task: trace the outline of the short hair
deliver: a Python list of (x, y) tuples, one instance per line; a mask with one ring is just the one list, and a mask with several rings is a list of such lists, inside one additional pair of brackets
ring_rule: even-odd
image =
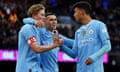
[(46, 8), (41, 4), (35, 4), (31, 6), (28, 10), (27, 15), (31, 17), (33, 15), (31, 14), (37, 15), (40, 10), (44, 10)]
[(73, 11), (76, 7), (77, 8), (84, 9), (85, 10), (87, 14), (91, 14), (90, 13), (92, 9), (92, 8), (89, 2), (84, 1), (80, 1), (80, 2), (75, 3), (72, 8)]
[(50, 15), (55, 15), (56, 17), (56, 14), (52, 12), (47, 12), (45, 15), (46, 17)]

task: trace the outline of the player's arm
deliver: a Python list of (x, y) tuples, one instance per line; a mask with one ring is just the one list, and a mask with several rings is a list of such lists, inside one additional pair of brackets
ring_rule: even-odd
[(28, 24), (32, 25), (35, 24), (37, 26), (41, 27), (45, 27), (45, 20), (44, 19), (38, 20), (36, 20), (30, 17), (26, 18), (24, 18), (23, 21), (24, 24)]
[(61, 45), (62, 44), (62, 40), (60, 39), (53, 43), (53, 44), (45, 46), (42, 46), (38, 44), (36, 38), (34, 37), (32, 37), (28, 39), (28, 43), (34, 52), (38, 53), (47, 51), (57, 47)]
[(74, 50), (73, 50), (67, 46), (66, 45), (62, 45), (64, 46), (61, 46), (62, 50), (71, 57), (74, 58), (77, 56)]
[(63, 38), (64, 40), (64, 45), (72, 47), (74, 42), (74, 40), (66, 37), (60, 34), (59, 36)]
[(77, 35), (74, 36), (76, 37), (74, 43), (73, 41), (73, 45), (72, 49), (65, 45), (64, 45), (61, 47), (64, 52), (73, 58), (75, 58), (77, 56), (77, 52), (78, 48), (77, 42), (78, 38), (77, 40)]
[(102, 57), (103, 55), (111, 50), (111, 46), (110, 39), (108, 34), (107, 29), (105, 25), (106, 24), (100, 24), (99, 29), (98, 27), (99, 31), (98, 29), (99, 33), (98, 31), (99, 34), (98, 35), (102, 43), (102, 48), (98, 51), (89, 57), (92, 58), (93, 61), (96, 61), (97, 59)]
[(53, 44), (52, 45), (42, 46), (38, 44), (39, 42), (38, 43), (36, 36), (35, 38), (36, 34), (34, 31), (35, 30), (31, 30), (33, 29), (33, 25), (27, 25), (25, 29), (24, 27), (24, 30), (23, 35), (26, 41), (26, 43), (27, 41), (30, 47), (30, 49), (31, 47), (33, 51), (37, 53), (43, 52), (49, 50), (50, 50), (59, 46), (63, 43), (63, 40), (61, 39), (55, 39)]
[(24, 18), (23, 21), (24, 24), (31, 24), (32, 25), (36, 23), (37, 21), (34, 19), (30, 17), (26, 18)]

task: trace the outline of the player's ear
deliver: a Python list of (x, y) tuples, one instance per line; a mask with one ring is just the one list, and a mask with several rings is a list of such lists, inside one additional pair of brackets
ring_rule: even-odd
[(81, 9), (81, 15), (83, 15), (83, 17), (86, 13), (87, 12), (83, 9)]
[(79, 9), (79, 14), (84, 16), (85, 14), (85, 10), (80, 8)]

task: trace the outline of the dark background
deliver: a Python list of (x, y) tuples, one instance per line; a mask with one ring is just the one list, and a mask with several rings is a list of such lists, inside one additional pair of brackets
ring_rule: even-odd
[[(81, 1), (79, 0), (0, 0), (0, 50), (17, 50), (17, 43), (18, 33), (23, 24), (22, 19), (26, 17), (27, 17), (27, 11), (30, 5), (37, 3), (41, 3), (46, 7), (46, 11), (51, 11), (55, 13), (58, 17), (58, 20), (59, 24), (57, 28), (61, 34), (62, 34), (70, 38), (74, 38), (74, 34), (76, 30), (77, 29), (82, 25), (75, 22), (74, 22), (71, 10), (71, 6), (76, 2)], [(91, 12), (91, 16), (94, 18), (102, 21), (107, 25), (110, 38), (112, 46), (112, 50), (109, 53), (109, 62), (106, 64), (104, 64), (104, 68), (105, 72), (120, 72), (120, 1), (118, 0), (85, 0), (91, 3), (93, 8), (92, 7), (93, 11)], [(0, 72), (15, 72), (16, 61), (0, 61)], [(75, 72), (76, 64), (77, 63), (69, 63), (62, 62), (64, 63), (59, 63), (59, 66), (60, 72)]]

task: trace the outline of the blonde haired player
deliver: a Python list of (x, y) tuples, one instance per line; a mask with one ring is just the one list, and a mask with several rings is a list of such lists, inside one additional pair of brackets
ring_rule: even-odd
[[(35, 25), (37, 24), (31, 25), (27, 24), (23, 26), (19, 32), (18, 47), (18, 57), (16, 67), (16, 72), (42, 72), (40, 65), (41, 61), (40, 61), (41, 59), (40, 54), (43, 52), (50, 50), (59, 46), (63, 43), (63, 40), (61, 39), (54, 40), (53, 44), (50, 44), (46, 46), (42, 46), (41, 44), (42, 38), (41, 40), (41, 36), (38, 32), (38, 29), (37, 28), (41, 25)], [(39, 4), (34, 4), (36, 5), (33, 5), (29, 8), (28, 13), (29, 16), (36, 20), (40, 20), (42, 24), (43, 23), (44, 24), (45, 13), (45, 9), (43, 5)]]

